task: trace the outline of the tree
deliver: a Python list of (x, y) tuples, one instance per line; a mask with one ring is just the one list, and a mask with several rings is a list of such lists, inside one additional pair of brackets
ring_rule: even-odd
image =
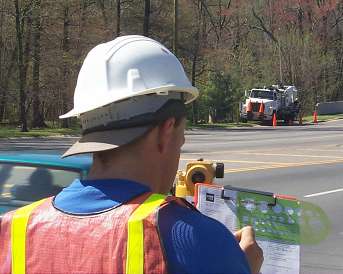
[[(68, 69), (69, 63), (70, 63), (68, 59), (70, 47), (70, 42), (69, 44), (70, 39), (69, 35), (70, 23), (70, 12), (69, 5), (68, 1), (65, 0), (63, 4), (63, 29), (62, 48), (63, 54), (62, 77), (62, 88), (61, 92), (62, 106), (62, 113), (60, 114), (66, 113), (68, 110), (68, 91), (69, 71), (69, 67)], [(70, 123), (69, 124), (69, 119), (63, 119), (62, 122), (62, 127), (67, 128), (69, 127)]]
[(26, 103), (27, 97), (25, 89), (26, 83), (27, 61), (24, 60), (28, 58), (29, 48), (29, 42), (30, 32), (27, 33), (27, 41), (24, 48), (24, 28), (25, 24), (24, 15), (27, 15), (28, 21), (30, 17), (29, 10), (30, 4), (26, 5), (23, 9), (20, 8), (18, 0), (14, 0), (16, 28), (17, 52), (18, 77), (19, 81), (19, 92), (20, 100), (19, 105), (20, 113), (21, 131), (26, 132), (28, 131), (27, 120), (27, 112)]
[[(207, 120), (209, 105), (215, 120), (234, 120), (242, 91), (259, 86), (266, 86), (277, 83), (281, 80), (286, 84), (295, 84), (299, 90), (303, 111), (311, 112), (315, 103), (321, 101), (343, 99), (343, 2), (336, 0), (315, 1), (303, 0), (291, 0), (279, 1), (186, 0), (165, 1), (159, 0), (76, 0), (70, 1), (12, 0), (1, 0), (0, 8), (0, 121), (20, 122), (23, 130), (27, 130), (28, 124), (34, 126), (42, 126), (44, 121), (58, 121), (58, 116), (68, 111), (72, 105), (73, 93), (78, 73), (86, 53), (95, 45), (109, 40), (116, 36), (142, 33), (159, 41), (174, 51), (181, 61), (193, 85), (199, 88), (201, 96), (192, 106), (189, 111), (189, 117), (194, 122)], [(71, 121), (65, 120), (62, 126), (69, 127)], [(224, 82), (231, 88), (224, 88)]]
[(17, 61), (17, 53), (16, 42), (11, 40), (11, 34), (13, 31), (11, 27), (11, 21), (12, 15), (9, 15), (6, 9), (5, 1), (1, 1), (1, 5), (0, 8), (2, 12), (0, 12), (0, 122), (4, 121), (6, 114), (6, 108), (8, 108), (8, 102), (9, 94), (8, 89), (10, 85), (10, 81), (14, 72)]
[(221, 71), (218, 71), (210, 73), (208, 84), (205, 90), (205, 97), (204, 99), (209, 110), (209, 116), (211, 116), (213, 122), (228, 121), (233, 121), (237, 107), (235, 107), (235, 101), (234, 99), (238, 90), (234, 83), (234, 81), (230, 75), (230, 74)]
[(117, 37), (120, 36), (121, 32), (121, 0), (116, 0), (116, 33), (115, 33)]
[(144, 5), (145, 3), (144, 9), (144, 13), (143, 30), (143, 35), (145, 36), (149, 36), (150, 22), (150, 12), (151, 14), (150, 7), (150, 0), (144, 0)]
[(33, 92), (33, 101), (32, 108), (33, 114), (32, 127), (47, 127), (44, 121), (43, 110), (41, 103), (40, 96), (41, 96), (40, 91), (40, 47), (41, 25), (40, 21), (41, 19), (40, 15), (41, 9), (41, 0), (33, 0), (33, 22), (32, 26), (33, 30), (33, 43), (32, 48), (33, 46), (32, 62), (33, 66), (32, 70), (33, 74), (32, 76), (33, 84), (32, 82)]

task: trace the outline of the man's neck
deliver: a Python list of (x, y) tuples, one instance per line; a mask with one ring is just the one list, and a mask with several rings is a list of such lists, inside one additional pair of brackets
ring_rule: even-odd
[(147, 186), (154, 192), (160, 192), (160, 167), (154, 166), (157, 161), (149, 161), (149, 159), (145, 159), (141, 161), (137, 158), (132, 159), (123, 157), (117, 158), (113, 157), (109, 162), (103, 163), (95, 159), (89, 173), (88, 178), (93, 180), (100, 179), (125, 179), (135, 181), (142, 184)]

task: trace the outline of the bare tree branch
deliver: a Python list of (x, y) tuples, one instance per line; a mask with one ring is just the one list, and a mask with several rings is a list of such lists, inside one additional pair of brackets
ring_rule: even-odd
[(260, 26), (255, 28), (258, 29), (264, 32), (269, 36), (271, 40), (278, 44), (279, 43), (278, 41), (272, 32), (268, 30), (263, 21), (256, 13), (254, 9), (255, 8), (252, 8), (252, 12), (254, 17), (258, 20), (259, 24), (259, 25)]

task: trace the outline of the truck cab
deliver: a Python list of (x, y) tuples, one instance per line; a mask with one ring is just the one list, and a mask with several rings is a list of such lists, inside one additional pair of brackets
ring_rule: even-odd
[(241, 104), (240, 111), (240, 116), (242, 120), (260, 120), (271, 121), (272, 119), (273, 113), (278, 107), (281, 103), (281, 98), (275, 90), (265, 89), (259, 89), (255, 88), (250, 91), (245, 101)]
[(247, 92), (244, 101), (240, 103), (240, 117), (243, 122), (249, 120), (261, 121), (265, 121), (269, 122), (272, 121), (274, 113), (276, 115), (276, 119), (280, 120), (284, 120), (286, 122), (296, 120), (299, 112), (299, 106), (297, 96), (297, 89), (293, 86), (285, 86), (281, 87), (274, 85), (269, 88), (254, 88)]

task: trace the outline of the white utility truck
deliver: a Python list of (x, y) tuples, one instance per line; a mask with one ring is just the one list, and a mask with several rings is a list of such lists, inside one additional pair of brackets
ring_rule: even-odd
[(274, 113), (276, 116), (276, 120), (282, 120), (287, 123), (298, 119), (299, 109), (298, 92), (295, 86), (284, 86), (280, 87), (276, 85), (266, 88), (254, 88), (245, 94), (245, 101), (240, 103), (240, 117), (243, 122), (250, 120), (260, 121), (267, 122), (272, 122)]

